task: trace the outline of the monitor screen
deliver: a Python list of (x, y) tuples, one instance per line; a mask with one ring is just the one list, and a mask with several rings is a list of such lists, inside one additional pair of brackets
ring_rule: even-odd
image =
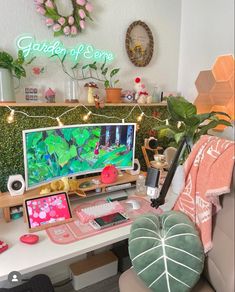
[(23, 131), (24, 155), (26, 189), (31, 189), (63, 177), (70, 177), (84, 174), (97, 172), (101, 171), (106, 165), (111, 164), (115, 165), (119, 169), (129, 169), (133, 168), (134, 158), (135, 136), (135, 123), (125, 124), (93, 124), (77, 125), (49, 128), (29, 130)]

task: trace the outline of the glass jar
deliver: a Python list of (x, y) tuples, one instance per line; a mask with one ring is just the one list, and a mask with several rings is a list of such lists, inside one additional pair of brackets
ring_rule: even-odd
[(160, 101), (160, 97), (158, 87), (156, 84), (153, 89), (152, 96), (152, 103), (159, 103)]
[(65, 102), (69, 102), (74, 103), (79, 102), (79, 88), (78, 81), (70, 78), (65, 82)]
[(142, 196), (146, 196), (147, 192), (147, 187), (146, 189), (145, 183), (146, 177), (144, 175), (140, 174), (137, 179), (136, 182), (136, 195)]

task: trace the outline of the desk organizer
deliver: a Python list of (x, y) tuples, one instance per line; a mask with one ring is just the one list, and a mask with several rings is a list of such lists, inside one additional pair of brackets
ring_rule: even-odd
[(137, 197), (130, 197), (139, 202), (141, 208), (137, 210), (133, 210), (130, 205), (125, 203), (127, 201), (120, 201), (120, 203), (123, 207), (130, 220), (126, 221), (126, 222), (99, 230), (95, 230), (91, 227), (89, 223), (84, 223), (86, 224), (81, 223), (76, 214), (83, 208), (94, 206), (100, 204), (104, 204), (106, 201), (103, 199), (97, 200), (87, 203), (83, 203), (81, 204), (73, 210), (73, 214), (75, 219), (74, 221), (69, 223), (57, 226), (52, 227), (46, 230), (49, 237), (54, 243), (61, 244), (66, 244), (78, 241), (79, 240), (102, 233), (131, 224), (139, 215), (147, 213), (154, 213), (158, 214), (162, 213), (161, 209), (155, 209), (151, 207), (149, 202), (143, 198)]

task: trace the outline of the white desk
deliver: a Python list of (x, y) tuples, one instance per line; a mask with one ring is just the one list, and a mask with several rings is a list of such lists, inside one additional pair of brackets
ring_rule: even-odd
[(122, 240), (128, 238), (130, 230), (130, 225), (122, 227), (91, 237), (72, 243), (63, 245), (55, 244), (50, 240), (45, 231), (36, 232), (40, 237), (40, 242), (31, 246), (20, 242), (19, 237), (28, 232), (27, 225), (23, 222), (23, 218), (6, 223), (1, 218), (0, 223), (0, 239), (8, 243), (10, 248), (6, 251), (0, 254), (0, 282), (6, 280), (8, 275), (12, 271), (17, 271), (23, 274), (37, 270), (86, 253)]

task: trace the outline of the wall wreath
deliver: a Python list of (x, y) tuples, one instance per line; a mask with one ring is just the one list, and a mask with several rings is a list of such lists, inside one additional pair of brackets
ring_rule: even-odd
[(88, 17), (91, 21), (92, 19), (90, 13), (93, 9), (93, 5), (86, 0), (70, 0), (72, 5), (73, 11), (70, 16), (64, 16), (59, 14), (55, 0), (35, 0), (37, 12), (45, 17), (45, 22), (47, 26), (52, 28), (54, 32), (54, 36), (66, 35), (67, 36), (76, 36), (80, 32), (85, 29), (85, 22)]
[(147, 25), (147, 24), (141, 21), (134, 21), (128, 28), (126, 35), (126, 40), (125, 42), (126, 46), (126, 50), (130, 60), (135, 66), (140, 67), (144, 67), (148, 65), (152, 57), (154, 49), (154, 42), (152, 33), (150, 29)]

